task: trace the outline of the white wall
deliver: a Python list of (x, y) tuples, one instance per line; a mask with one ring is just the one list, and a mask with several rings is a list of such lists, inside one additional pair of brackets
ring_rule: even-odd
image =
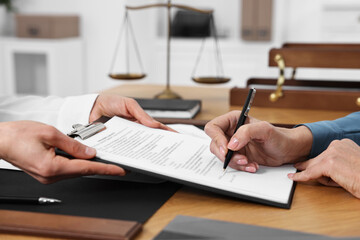
[[(241, 14), (240, 7), (240, 0), (198, 0), (194, 1), (184, 0), (174, 1), (174, 3), (188, 4), (197, 7), (209, 7), (215, 9), (215, 18), (220, 32), (228, 33), (229, 38), (220, 42), (223, 55), (225, 74), (232, 77), (232, 81), (228, 85), (234, 85), (243, 86), (248, 78), (256, 76), (271, 77), (277, 77), (278, 70), (267, 68), (267, 52), (272, 47), (278, 47), (284, 42), (311, 42), (336, 41), (359, 42), (360, 37), (358, 23), (353, 19), (360, 16), (360, 2), (355, 0), (344, 0), (340, 1), (330, 0), (274, 0), (274, 19), (273, 40), (269, 42), (251, 43), (242, 41), (239, 36)], [(123, 1), (119, 0), (17, 0), (19, 11), (25, 13), (56, 13), (77, 14), (81, 16), (82, 36), (86, 43), (85, 64), (86, 92), (93, 92), (108, 88), (120, 83), (107, 77), (117, 37), (123, 17), (125, 4), (136, 6), (142, 4), (166, 1), (132, 0)], [(159, 17), (159, 13), (164, 14), (164, 10), (152, 10), (133, 11), (131, 15), (148, 78), (137, 83), (165, 83), (165, 47), (164, 38), (158, 38), (159, 26), (165, 24)], [(171, 80), (172, 84), (195, 85), (189, 80), (199, 43), (195, 42), (174, 40), (172, 51), (172, 71)], [(345, 76), (344, 73), (335, 74), (316, 70), (305, 71), (299, 70), (299, 77), (331, 77)], [(348, 79), (355, 78), (360, 75), (357, 71), (349, 72), (345, 74)], [(352, 28), (344, 30), (343, 25), (351, 24)], [(350, 15), (353, 17), (340, 17)], [(332, 23), (330, 19), (336, 19)]]
[[(290, 0), (288, 5), (287, 14), (284, 18), (288, 19), (284, 29), (284, 42), (302, 42), (341, 43), (360, 43), (360, 1), (354, 0), (319, 0), (315, 1), (311, 0)], [(353, 80), (359, 81), (360, 77), (360, 70), (309, 69), (300, 69), (297, 73), (298, 78), (312, 79)]]
[(85, 76), (87, 84), (86, 88), (86, 92), (92, 92), (112, 86), (116, 83), (107, 77), (110, 66), (110, 62), (114, 48), (119, 27), (122, 20), (124, 9), (124, 1), (114, 0), (107, 0), (103, 1), (99, 0), (18, 0), (18, 6), (20, 13), (38, 13), (77, 14), (81, 16), (81, 22), (82, 36), (85, 41), (85, 65), (86, 71)]

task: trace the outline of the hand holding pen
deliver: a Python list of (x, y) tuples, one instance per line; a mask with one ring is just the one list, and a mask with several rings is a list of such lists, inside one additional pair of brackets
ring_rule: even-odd
[[(252, 89), (250, 89), (246, 100), (241, 113), (237, 124), (235, 129), (234, 134), (235, 134), (238, 129), (245, 123), (247, 117), (250, 110), (251, 105), (253, 101), (256, 91), (253, 87)], [(229, 148), (225, 158), (223, 169), (225, 171), (229, 163), (234, 152), (231, 150)]]
[[(244, 124), (252, 102), (255, 93), (255, 89), (250, 89), (248, 96), (244, 104), (243, 110), (240, 115), (240, 111), (232, 111), (220, 116), (219, 116), (207, 123), (204, 129), (207, 135), (211, 138), (210, 151), (220, 159), (220, 160), (225, 162), (226, 157), (229, 148), (236, 151), (230, 164), (228, 161), (224, 167), (225, 170), (228, 164), (229, 165), (236, 170), (240, 170), (250, 172), (256, 172), (258, 168), (258, 164), (255, 162), (249, 162), (247, 156), (244, 154), (247, 154), (245, 147), (249, 141), (243, 138), (243, 136), (238, 134), (237, 130), (239, 129), (240, 125)], [(228, 160), (229, 162), (233, 154), (233, 150), (228, 156)], [(242, 148), (238, 146), (241, 141)], [(250, 118), (250, 122), (255, 119)], [(239, 118), (239, 115), (244, 116)]]
[(228, 164), (232, 169), (242, 171), (253, 173), (258, 171), (260, 165), (269, 166), (273, 167), (291, 163), (291, 164), (307, 160), (311, 150), (313, 141), (313, 136), (310, 130), (305, 126), (299, 126), (295, 128), (291, 128), (277, 127), (268, 122), (264, 121), (248, 116), (243, 126), (235, 130), (236, 126), (239, 121), (240, 111), (232, 111), (217, 117), (206, 124), (205, 129), (206, 134), (211, 138), (210, 151), (223, 162), (227, 154), (227, 149), (233, 150), (233, 154), (231, 160)]

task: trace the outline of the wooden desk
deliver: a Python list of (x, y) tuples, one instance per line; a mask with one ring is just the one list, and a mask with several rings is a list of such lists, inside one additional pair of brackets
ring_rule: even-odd
[[(135, 240), (150, 240), (159, 233), (175, 216), (180, 214), (241, 223), (314, 233), (336, 236), (360, 236), (359, 220), (360, 216), (360, 201), (342, 189), (322, 186), (317, 184), (297, 184), (291, 210), (286, 210), (238, 200), (187, 187), (182, 188), (159, 209), (144, 226), (142, 231)], [(190, 87), (174, 87), (174, 90), (186, 98), (199, 98), (203, 100), (203, 111), (195, 118), (199, 120), (209, 120), (234, 108), (228, 106), (228, 88), (204, 88), (194, 89)], [(275, 123), (292, 124), (339, 118), (349, 113), (347, 112), (312, 111), (302, 110), (287, 110), (252, 108), (251, 115), (257, 118)], [(106, 91), (134, 97), (151, 97), (163, 88), (159, 86), (125, 85)], [(18, 235), (0, 234), (0, 239), (18, 240), (23, 239), (53, 239)]]
[[(229, 106), (229, 96), (230, 88), (212, 87), (196, 87), (175, 86), (171, 88), (185, 99), (202, 99), (202, 111), (194, 119), (199, 120), (208, 121), (231, 110), (242, 109), (238, 106)], [(346, 111), (333, 111), (317, 110), (295, 109), (282, 109), (258, 107), (251, 107), (250, 115), (261, 120), (269, 121), (269, 122), (277, 124), (295, 124), (312, 122), (324, 120), (331, 120), (342, 117), (350, 113)], [(157, 93), (163, 90), (164, 86), (154, 85), (144, 85), (126, 84), (104, 91), (108, 93), (115, 93), (124, 96), (139, 98), (152, 98)]]

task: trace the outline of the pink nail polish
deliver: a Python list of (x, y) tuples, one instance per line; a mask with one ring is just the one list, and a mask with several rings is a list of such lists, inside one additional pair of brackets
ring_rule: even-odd
[(237, 160), (236, 164), (237, 163), (239, 165), (245, 165), (249, 162), (246, 161), (248, 160), (243, 159)]
[(232, 138), (232, 139), (229, 144), (229, 148), (233, 149), (237, 148), (238, 144), (239, 144), (239, 140), (236, 138)]
[(246, 166), (245, 171), (254, 173), (255, 171), (256, 173), (256, 169), (253, 167), (247, 167)]
[(221, 153), (221, 154), (225, 155), (225, 153), (226, 155), (225, 150), (223, 146), (220, 146), (220, 149), (219, 149)]

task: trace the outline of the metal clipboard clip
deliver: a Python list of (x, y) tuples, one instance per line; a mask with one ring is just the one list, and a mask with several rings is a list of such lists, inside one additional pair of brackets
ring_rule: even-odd
[(74, 124), (72, 127), (75, 129), (66, 135), (73, 138), (78, 137), (79, 137), (83, 140), (84, 140), (106, 129), (106, 127), (103, 123), (99, 122), (96, 122), (85, 125), (79, 124)]

